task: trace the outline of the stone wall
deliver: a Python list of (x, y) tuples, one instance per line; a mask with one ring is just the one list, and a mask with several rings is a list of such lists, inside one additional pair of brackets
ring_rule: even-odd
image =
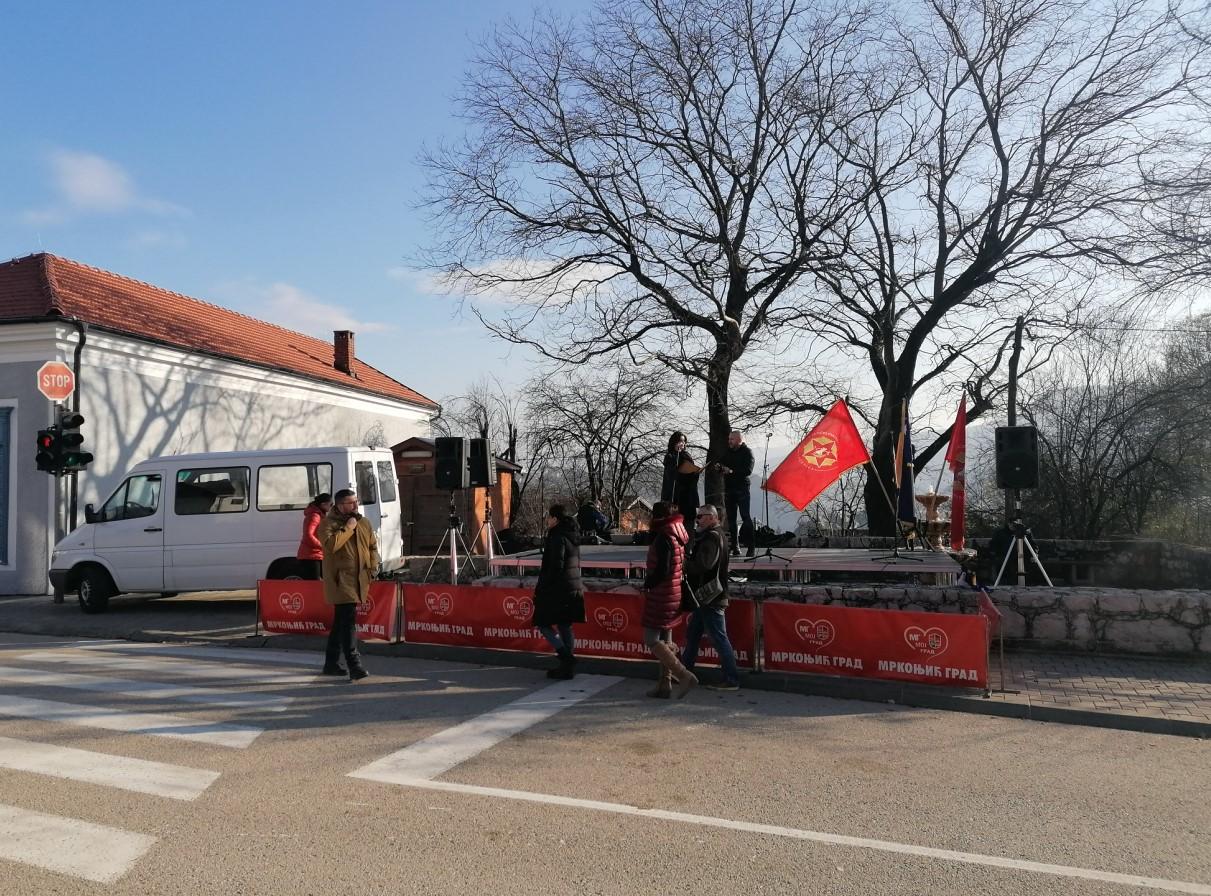
[[(1002, 613), (1007, 645), (1069, 650), (1211, 657), (1211, 591), (1182, 590), (1150, 591), (1086, 587), (1070, 588), (999, 588), (991, 596)], [(735, 597), (927, 612), (975, 612), (977, 593), (965, 587), (876, 584), (849, 584), (841, 585), (746, 582), (730, 584), (729, 594)], [(586, 587), (594, 591), (638, 591), (636, 580), (602, 578), (587, 578)], [(480, 583), (533, 588), (536, 578), (497, 577)]]

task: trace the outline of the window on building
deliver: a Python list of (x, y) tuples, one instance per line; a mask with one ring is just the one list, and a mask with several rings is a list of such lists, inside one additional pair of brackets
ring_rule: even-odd
[(173, 509), (177, 515), (198, 515), (245, 512), (249, 509), (249, 469), (245, 467), (231, 468), (211, 468), (178, 471)]
[(317, 494), (332, 492), (332, 465), (328, 463), (305, 463), (307, 464), (263, 466), (258, 471), (257, 496), (257, 508), (261, 511), (283, 511), (300, 510), (307, 506)]
[(134, 519), (154, 515), (158, 508), (162, 480), (159, 474), (143, 474), (130, 477), (119, 486), (102, 507), (96, 520), (101, 523), (127, 519)]
[(394, 502), (397, 498), (397, 483), (395, 473), (394, 463), (389, 461), (381, 461), (377, 462), (378, 474), (379, 493), (383, 502)]
[(374, 463), (370, 461), (356, 461), (355, 466), (356, 490), (359, 503), (363, 506), (377, 503), (376, 490), (376, 476)]

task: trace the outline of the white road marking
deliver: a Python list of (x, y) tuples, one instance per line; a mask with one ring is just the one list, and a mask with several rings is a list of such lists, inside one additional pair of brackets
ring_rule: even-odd
[(247, 725), (218, 723), (194, 720), (171, 714), (123, 712), (59, 702), (5, 695), (0, 695), (0, 715), (51, 721), (132, 733), (196, 741), (225, 747), (242, 748), (249, 746), (265, 729)]
[(296, 665), (311, 668), (321, 661), (315, 653), (307, 651), (291, 651), (252, 647), (246, 648), (219, 648), (181, 644), (177, 645), (157, 643), (107, 640), (103, 641), (80, 641), (68, 645), (75, 649), (112, 652), (125, 652), (177, 657), (204, 657), (231, 660), (242, 663)]
[[(705, 816), (555, 795), (430, 780), (418, 778), (411, 780), (396, 779), (388, 783), (429, 790), (476, 795), (654, 819), (820, 843), (829, 845), (849, 847), (1015, 871), (1022, 871), (1179, 893), (1211, 896), (1211, 885), (1016, 859), (829, 833)], [(368, 777), (355, 773), (350, 777)]]
[(0, 768), (61, 778), (187, 801), (194, 800), (221, 776), (218, 772), (9, 738), (0, 736)]
[(159, 698), (199, 704), (241, 708), (254, 708), (269, 712), (285, 711), (293, 698), (273, 694), (249, 693), (133, 679), (111, 678), (95, 675), (47, 671), (36, 669), (0, 666), (0, 682), (32, 685), (117, 694), (141, 698)]
[(269, 671), (251, 666), (222, 665), (213, 663), (192, 663), (170, 658), (145, 658), (103, 654), (99, 655), (52, 651), (24, 654), (17, 658), (26, 661), (74, 665), (101, 666), (111, 669), (181, 675), (192, 678), (248, 681), (260, 684), (284, 685), (291, 684), (311, 684), (319, 673), (293, 673)]
[(121, 877), (156, 841), (155, 837), (73, 819), (59, 817), (0, 804), (0, 858), (34, 866), (100, 883), (112, 883)]
[(434, 778), (512, 736), (596, 694), (623, 679), (613, 676), (581, 675), (572, 680), (559, 682), (461, 724), (445, 730), (380, 759), (350, 774), (351, 777), (394, 783)]

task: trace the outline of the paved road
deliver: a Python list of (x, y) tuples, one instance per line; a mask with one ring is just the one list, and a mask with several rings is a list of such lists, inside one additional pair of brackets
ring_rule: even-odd
[(514, 893), (655, 894), (815, 893), (1050, 894), (1211, 893), (1211, 768), (1206, 741), (972, 716), (765, 692), (695, 693), (680, 703), (645, 699), (642, 681), (591, 675), (556, 684), (529, 670), (372, 656), (372, 678), (358, 685), (314, 676), (315, 653), (190, 647), (0, 635), (0, 879), (7, 894), (149, 894)]

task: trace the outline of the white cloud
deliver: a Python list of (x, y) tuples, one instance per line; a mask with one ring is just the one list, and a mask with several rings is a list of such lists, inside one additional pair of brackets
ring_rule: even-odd
[(126, 242), (130, 248), (138, 250), (166, 248), (173, 249), (181, 249), (187, 245), (186, 237), (181, 233), (174, 231), (150, 230), (143, 230), (132, 234)]
[(359, 321), (343, 308), (337, 305), (327, 303), (288, 283), (277, 282), (262, 291), (264, 311), (258, 315), (271, 322), (302, 332), (322, 338), (331, 338), (333, 330), (348, 330), (361, 334), (387, 332), (397, 328), (392, 324), (380, 322)]
[(36, 225), (57, 224), (85, 215), (109, 215), (141, 212), (156, 215), (189, 215), (188, 210), (176, 204), (142, 194), (138, 190), (131, 175), (119, 164), (96, 154), (55, 148), (47, 159), (51, 172), (52, 186), (58, 197), (48, 207), (27, 211), (24, 217), (27, 222)]

